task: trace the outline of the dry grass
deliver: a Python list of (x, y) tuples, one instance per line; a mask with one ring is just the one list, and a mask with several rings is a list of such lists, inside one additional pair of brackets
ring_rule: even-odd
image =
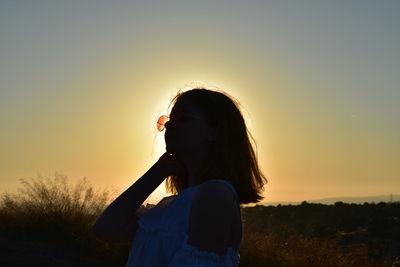
[(352, 267), (357, 266), (368, 267), (391, 266), (399, 266), (400, 262), (389, 260), (371, 260), (370, 256), (373, 251), (369, 248), (367, 244), (345, 248), (341, 248), (338, 244), (338, 239), (331, 239), (311, 238), (298, 235), (292, 235), (284, 238), (280, 235), (276, 233), (269, 233), (263, 236), (256, 232), (252, 232), (249, 228), (245, 233), (244, 241), (241, 252), (241, 266), (247, 266), (296, 267), (308, 266), (317, 267)]
[[(62, 266), (125, 266), (129, 252), (130, 246), (124, 245), (112, 244), (98, 240), (91, 231), (91, 226), (111, 201), (120, 194), (119, 192), (95, 191), (85, 178), (81, 180), (75, 185), (68, 184), (68, 179), (66, 175), (56, 172), (54, 178), (45, 177), (38, 175), (37, 179), (26, 180), (20, 179), (22, 186), (19, 190), (19, 194), (13, 194), (5, 193), (1, 195), (0, 210), (0, 247), (0, 266)], [(400, 258), (389, 260), (372, 260), (370, 256), (374, 253), (367, 243), (344, 247), (339, 244), (340, 236), (333, 238), (316, 238), (306, 237), (294, 232), (281, 228), (268, 232), (255, 230), (265, 228), (254, 220), (246, 222), (244, 217), (244, 241), (240, 252), (241, 256), (240, 266), (249, 266), (253, 267), (262, 266), (284, 267), (301, 266), (323, 267), (372, 266), (400, 266)]]
[[(68, 183), (68, 177), (62, 173), (56, 172), (53, 178), (38, 175), (36, 179), (20, 179), (22, 187), (18, 188), (18, 194), (3, 193), (1, 197), (0, 210), (0, 233), (2, 237), (2, 245), (12, 246), (11, 239), (14, 243), (15, 254), (30, 253), (35, 254), (36, 244), (48, 244), (59, 247), (59, 250), (72, 251), (76, 256), (76, 260), (81, 262), (85, 261), (89, 262), (91, 257), (99, 259), (98, 255), (104, 255), (102, 262), (114, 261), (127, 253), (127, 247), (110, 244), (98, 240), (91, 231), (91, 227), (97, 218), (112, 200), (117, 196), (118, 192), (105, 190), (101, 192), (94, 190), (85, 177), (73, 186)], [(49, 253), (48, 257), (54, 257), (54, 252)], [(12, 258), (9, 255), (0, 255), (4, 257)], [(25, 251), (18, 251), (19, 247)], [(17, 261), (18, 255), (14, 256)]]

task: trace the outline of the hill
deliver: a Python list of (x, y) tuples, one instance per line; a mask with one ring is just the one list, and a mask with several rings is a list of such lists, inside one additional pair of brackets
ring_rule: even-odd
[[(305, 200), (306, 202), (311, 203), (329, 204), (333, 204), (340, 201), (345, 203), (349, 203), (362, 204), (366, 202), (369, 203), (375, 203), (384, 202), (388, 203), (391, 199), (394, 202), (400, 201), (400, 194), (396, 194), (396, 195), (393, 194), (391, 198), (390, 195), (362, 196), (364, 197), (334, 197), (318, 199), (310, 200)], [(283, 205), (297, 205), (302, 203), (304, 201), (289, 201), (271, 202), (265, 201), (267, 202), (261, 202), (257, 204), (259, 205), (272, 206), (276, 206), (280, 204)]]

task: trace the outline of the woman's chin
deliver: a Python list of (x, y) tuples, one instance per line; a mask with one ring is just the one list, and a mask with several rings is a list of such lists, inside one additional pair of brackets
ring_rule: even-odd
[(173, 145), (166, 145), (166, 152), (173, 154), (176, 156), (179, 156), (181, 154), (178, 148)]
[(166, 146), (166, 150), (168, 153), (172, 153), (172, 154), (176, 153), (176, 151), (173, 146), (167, 144)]

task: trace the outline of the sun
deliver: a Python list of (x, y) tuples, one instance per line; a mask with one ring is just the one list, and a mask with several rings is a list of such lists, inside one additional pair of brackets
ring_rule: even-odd
[(153, 160), (157, 160), (165, 151), (165, 144), (164, 135), (165, 131), (159, 132), (156, 127), (158, 118), (163, 115), (169, 115), (171, 110), (172, 106), (171, 100), (180, 92), (184, 92), (196, 88), (206, 88), (212, 90), (218, 90), (219, 88), (211, 85), (205, 81), (197, 80), (192, 80), (182, 85), (184, 86), (174, 87), (167, 89), (161, 94), (157, 94), (157, 96), (154, 100), (154, 108), (151, 115), (151, 122), (152, 143), (152, 147), (151, 156)]

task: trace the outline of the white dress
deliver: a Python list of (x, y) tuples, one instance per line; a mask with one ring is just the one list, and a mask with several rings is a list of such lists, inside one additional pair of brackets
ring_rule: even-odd
[[(240, 252), (230, 247), (228, 248), (225, 255), (220, 255), (214, 252), (202, 251), (188, 243), (189, 218), (192, 201), (199, 184), (183, 189), (177, 196), (168, 196), (159, 201), (158, 204), (149, 208), (139, 209), (136, 213), (139, 218), (138, 222), (139, 226), (131, 246), (126, 267), (139, 267), (146, 266), (159, 267), (163, 266), (174, 267), (203, 266), (204, 267), (218, 266), (237, 267), (240, 260)], [(228, 184), (237, 196), (237, 193), (230, 181), (221, 179), (208, 180), (209, 181), (219, 181)], [(243, 239), (243, 235), (239, 247), (240, 251)]]

